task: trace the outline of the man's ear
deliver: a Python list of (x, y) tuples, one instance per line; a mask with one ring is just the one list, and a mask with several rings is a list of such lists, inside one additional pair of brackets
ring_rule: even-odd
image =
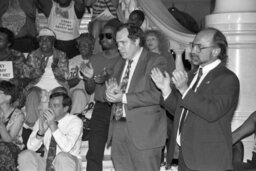
[(214, 48), (212, 51), (212, 56), (216, 57), (220, 54), (221, 50), (220, 48)]
[(69, 107), (67, 106), (64, 107), (64, 112), (67, 113), (68, 113), (68, 111)]

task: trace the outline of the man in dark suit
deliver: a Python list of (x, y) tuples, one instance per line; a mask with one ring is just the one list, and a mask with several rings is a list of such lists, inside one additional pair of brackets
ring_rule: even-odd
[(108, 101), (114, 103), (112, 110), (111, 121), (110, 125), (108, 142), (112, 141), (112, 148), (111, 154), (115, 169), (119, 171), (156, 171), (160, 169), (161, 150), (165, 143), (167, 134), (166, 115), (164, 111), (160, 106), (161, 92), (157, 89), (150, 76), (151, 71), (154, 67), (158, 67), (162, 69), (166, 68), (166, 62), (165, 58), (155, 53), (149, 52), (143, 48), (143, 31), (137, 26), (129, 24), (125, 24), (118, 29), (116, 36), (116, 40), (120, 54), (125, 60), (121, 61), (115, 65), (113, 78), (117, 78), (115, 79), (109, 80), (107, 84), (106, 97)]
[[(152, 71), (151, 76), (157, 86), (161, 91), (164, 99), (163, 104), (170, 113), (175, 113), (174, 126), (174, 131), (176, 135), (173, 140), (173, 145), (177, 142), (180, 147), (179, 162), (179, 171), (201, 170), (206, 171), (217, 171), (232, 170), (232, 148), (231, 121), (238, 102), (239, 92), (239, 81), (236, 75), (225, 66), (227, 58), (227, 42), (225, 37), (219, 30), (212, 28), (208, 28), (199, 32), (191, 44), (191, 59), (194, 64), (199, 66), (198, 70), (188, 74), (184, 71), (174, 71), (171, 79), (167, 72), (163, 73), (155, 67)], [(172, 80), (178, 91), (172, 90), (169, 85)]]

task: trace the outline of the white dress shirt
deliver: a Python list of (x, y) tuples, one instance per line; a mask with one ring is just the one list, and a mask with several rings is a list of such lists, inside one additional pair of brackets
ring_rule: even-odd
[[(51, 138), (52, 134), (53, 135), (57, 144), (56, 153), (57, 154), (60, 152), (67, 152), (75, 156), (79, 159), (81, 159), (80, 153), (80, 149), (82, 140), (82, 137), (83, 123), (81, 119), (74, 115), (68, 114), (66, 114), (63, 118), (58, 121), (58, 129), (52, 133), (49, 127), (47, 131), (46, 130), (44, 137), (39, 139), (37, 137), (37, 133), (39, 129), (39, 119), (35, 124), (33, 130), (30, 136), (27, 144), (27, 148), (30, 150), (34, 151), (38, 150), (41, 146), (43, 143), (48, 152)], [(45, 158), (47, 156), (46, 152), (45, 154)]]
[[(141, 49), (135, 54), (133, 60), (132, 58), (133, 62), (132, 61), (131, 66), (129, 76), (128, 83), (126, 88), (126, 92), (124, 93), (127, 93), (129, 88), (130, 84), (132, 78), (136, 67), (139, 59), (143, 50), (143, 48), (139, 48)], [(128, 60), (126, 60), (126, 63), (124, 68), (122, 74), (120, 81), (120, 83), (122, 82), (126, 69), (128, 65)], [(124, 94), (122, 99), (122, 103), (125, 104), (127, 104), (127, 101), (126, 94)], [(123, 106), (123, 117), (126, 117), (125, 109), (124, 108), (124, 104)]]

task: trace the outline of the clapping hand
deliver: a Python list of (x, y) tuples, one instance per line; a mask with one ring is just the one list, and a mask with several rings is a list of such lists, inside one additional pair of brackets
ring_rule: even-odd
[(88, 79), (89, 79), (93, 78), (94, 72), (94, 70), (91, 63), (90, 62), (88, 63), (82, 62), (80, 66), (80, 74), (84, 77)]
[(174, 70), (172, 74), (173, 75), (172, 80), (175, 86), (183, 96), (184, 92), (185, 93), (188, 88), (188, 83), (187, 85), (188, 80), (188, 76), (186, 71), (182, 70)]
[(52, 132), (54, 132), (58, 127), (56, 121), (55, 115), (56, 115), (54, 111), (51, 109), (47, 109), (49, 110), (45, 110), (44, 114), (43, 114), (47, 121), (48, 125)]
[(161, 72), (159, 68), (153, 68), (151, 72), (151, 77), (154, 82), (159, 89), (161, 90), (162, 94), (164, 97), (169, 95), (171, 91), (171, 89), (170, 85), (171, 79), (169, 75), (166, 71), (163, 74), (162, 71)]
[(48, 109), (43, 112), (43, 116), (44, 116), (48, 124), (49, 125), (50, 125), (55, 122), (55, 114), (53, 110), (52, 109)]
[(48, 128), (49, 127), (47, 122), (43, 114), (43, 112), (39, 117), (39, 130), (41, 135), (43, 135), (46, 131)]
[(120, 89), (120, 88), (118, 84), (116, 79), (115, 78), (111, 78), (107, 81), (105, 82), (107, 83), (105, 83), (107, 91), (109, 91), (113, 93), (115, 91), (121, 90)]
[(110, 102), (121, 102), (122, 100), (123, 93), (122, 92), (119, 85), (118, 84), (116, 79), (115, 78), (111, 78), (105, 83), (106, 85), (106, 99)]
[(104, 68), (102, 73), (99, 74), (94, 76), (94, 79), (97, 84), (101, 84), (105, 83), (105, 81), (109, 78), (109, 74), (107, 69), (105, 68)]

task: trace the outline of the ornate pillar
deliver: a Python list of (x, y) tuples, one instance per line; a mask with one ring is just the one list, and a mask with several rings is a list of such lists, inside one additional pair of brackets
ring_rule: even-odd
[(175, 65), (177, 70), (185, 70), (182, 59), (182, 55), (184, 51), (185, 50), (179, 49), (174, 49), (175, 55), (176, 53)]
[[(254, 111), (256, 110), (256, 79), (255, 75), (256, 71), (256, 56), (255, 58), (256, 50), (256, 0), (216, 0), (215, 8), (213, 14), (206, 16), (206, 27), (214, 27), (222, 31), (226, 36), (228, 40), (229, 44), (229, 56), (228, 67), (236, 73), (239, 78), (240, 82), (240, 97), (238, 107), (234, 116), (232, 123), (232, 128), (233, 130), (242, 124), (247, 117)], [(253, 135), (243, 140), (245, 146), (245, 150), (244, 161), (251, 158), (253, 144)]]

